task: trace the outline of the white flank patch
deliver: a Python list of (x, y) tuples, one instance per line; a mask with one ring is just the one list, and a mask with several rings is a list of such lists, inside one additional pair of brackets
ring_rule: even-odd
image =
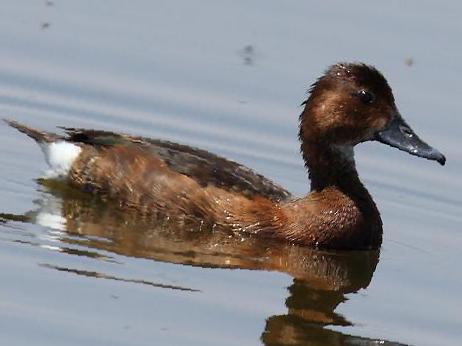
[(46, 161), (50, 167), (50, 169), (44, 173), (47, 178), (54, 178), (63, 177), (67, 176), (73, 163), (77, 158), (81, 152), (81, 148), (74, 144), (68, 142), (62, 141), (57, 142), (47, 143), (41, 143), (41, 148), (45, 155)]

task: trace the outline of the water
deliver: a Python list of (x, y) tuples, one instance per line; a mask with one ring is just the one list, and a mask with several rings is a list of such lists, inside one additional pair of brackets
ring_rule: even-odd
[(0, 258), (2, 277), (0, 288), (0, 341), (10, 345), (272, 345), (379, 344), (383, 342), (425, 345), (458, 345), (462, 336), (461, 272), (457, 262), (462, 244), (460, 127), (460, 83), (462, 51), (458, 45), (462, 31), (460, 20), (462, 7), (456, 0), (436, 3), (419, 1), (376, 3), (331, 1), (326, 3), (259, 1), (165, 1), (111, 2), (77, 1), (3, 1), (0, 16), (0, 115), (51, 131), (55, 125), (101, 128), (166, 139), (199, 146), (248, 165), (301, 196), (309, 188), (296, 140), (298, 114), (307, 88), (329, 64), (341, 60), (360, 60), (376, 65), (389, 80), (403, 116), (422, 138), (442, 151), (449, 158), (445, 168), (375, 143), (362, 144), (355, 152), (359, 171), (380, 209), (384, 223), (384, 242), (380, 252), (330, 253), (197, 231), (173, 232), (166, 222), (154, 226), (60, 187), (40, 185), (36, 180), (46, 167), (39, 149), (33, 142), (5, 125), (0, 125), (0, 213)]

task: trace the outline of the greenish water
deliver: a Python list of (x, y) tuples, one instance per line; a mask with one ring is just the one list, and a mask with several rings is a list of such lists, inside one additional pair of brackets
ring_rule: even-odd
[(402, 114), (419, 135), (447, 155), (445, 168), (375, 143), (362, 144), (356, 151), (358, 170), (380, 209), (384, 223), (384, 241), (381, 252), (326, 253), (288, 245), (173, 228), (166, 221), (146, 222), (58, 186), (45, 186), (36, 181), (46, 167), (39, 148), (31, 140), (0, 123), (0, 273), (0, 342), (10, 345), (360, 345), (379, 344), (458, 345), (462, 336), (461, 271), (457, 262), (462, 247), (460, 117), (461, 33), (461, 6), (457, 1), (368, 4), (361, 2), (263, 2), (167, 1), (52, 1), (4, 1), (0, 13), (0, 117), (10, 118), (51, 131), (57, 125), (115, 130), (196, 145), (243, 163), (273, 179), (298, 196), (307, 192), (309, 184), (298, 151), (297, 122), (306, 90), (328, 65), (339, 60), (359, 60), (376, 65), (389, 80)]

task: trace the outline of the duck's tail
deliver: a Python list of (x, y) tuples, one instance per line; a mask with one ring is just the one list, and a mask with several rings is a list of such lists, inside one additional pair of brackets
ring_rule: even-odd
[(38, 130), (34, 129), (22, 124), (12, 120), (3, 119), (8, 125), (14, 128), (32, 138), (39, 144), (44, 143), (50, 143), (55, 142), (59, 140), (63, 140), (63, 137), (56, 134)]
[(34, 129), (19, 123), (15, 121), (4, 119), (7, 124), (34, 139), (38, 143), (44, 154), (46, 161), (51, 169), (44, 173), (47, 178), (54, 178), (67, 176), (73, 163), (77, 158), (81, 152), (81, 147), (74, 143), (66, 141), (66, 138), (57, 134)]

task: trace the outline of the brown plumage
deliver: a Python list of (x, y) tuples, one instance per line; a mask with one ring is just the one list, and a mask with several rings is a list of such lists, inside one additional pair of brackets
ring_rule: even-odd
[(382, 237), (382, 223), (377, 207), (358, 177), (353, 157), (353, 146), (364, 141), (376, 139), (410, 153), (444, 163), (444, 156), (420, 140), (402, 119), (395, 105), (391, 89), (383, 76), (375, 68), (362, 64), (338, 64), (331, 67), (313, 86), (300, 118), (300, 131), (301, 151), (311, 179), (311, 193), (302, 198), (293, 199), (287, 191), (246, 167), (199, 149), (164, 141), (124, 135), (101, 131), (64, 128), (64, 136), (34, 130), (14, 122), (8, 123), (40, 142), (66, 141), (80, 147), (81, 151), (66, 177), (71, 185), (107, 199), (118, 201), (121, 207), (134, 209), (145, 215), (160, 213), (173, 217), (199, 218), (209, 225), (218, 225), (230, 230), (251, 233), (259, 236), (280, 239), (313, 247), (343, 249), (360, 249), (379, 248)]

